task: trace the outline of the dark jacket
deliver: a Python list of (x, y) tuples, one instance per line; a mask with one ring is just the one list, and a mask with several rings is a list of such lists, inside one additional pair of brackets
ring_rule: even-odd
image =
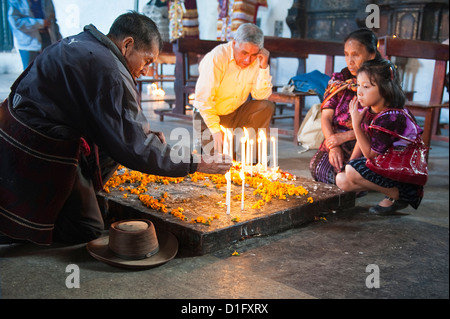
[(146, 173), (177, 177), (186, 175), (195, 171), (197, 166), (193, 161), (189, 150), (185, 150), (186, 157), (172, 161), (174, 155), (182, 152), (161, 142), (151, 131), (147, 120), (143, 114), (140, 104), (140, 99), (136, 84), (129, 71), (122, 55), (113, 42), (91, 25), (85, 27), (85, 31), (75, 36), (65, 38), (49, 48), (37, 58), (27, 75), (20, 81), (13, 97), (13, 109), (20, 119), (38, 131), (52, 137), (65, 139), (82, 136), (98, 145), (99, 149), (124, 166)]
[(10, 97), (0, 105), (0, 232), (12, 238), (29, 240), (41, 244), (49, 244), (54, 239), (61, 242), (76, 243), (89, 241), (99, 236), (104, 228), (102, 213), (97, 201), (96, 192), (114, 171), (119, 163), (131, 169), (152, 174), (177, 177), (193, 173), (197, 167), (188, 148), (184, 149), (184, 157), (178, 155), (183, 153), (179, 148), (163, 144), (150, 128), (140, 106), (140, 100), (136, 85), (118, 48), (105, 36), (91, 25), (78, 35), (66, 38), (47, 48), (19, 78), (13, 85)]

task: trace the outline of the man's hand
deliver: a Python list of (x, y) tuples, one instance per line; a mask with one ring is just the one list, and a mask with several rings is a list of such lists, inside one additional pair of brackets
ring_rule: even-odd
[(157, 138), (158, 136), (158, 138), (162, 144), (166, 144), (166, 140), (164, 135), (163, 132), (157, 132), (153, 131), (150, 133), (153, 133)]
[(265, 69), (267, 68), (269, 61), (270, 53), (267, 49), (263, 48), (262, 47), (258, 55), (260, 68)]
[(224, 174), (230, 169), (232, 164), (232, 160), (230, 156), (225, 154), (217, 154), (213, 155), (202, 155), (201, 160), (197, 167), (197, 171), (208, 174)]

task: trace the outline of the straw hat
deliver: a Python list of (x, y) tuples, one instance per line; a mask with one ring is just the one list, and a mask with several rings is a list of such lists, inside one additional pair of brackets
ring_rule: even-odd
[(138, 269), (154, 267), (166, 263), (176, 256), (178, 249), (178, 242), (176, 238), (172, 233), (165, 231), (156, 231), (153, 223), (145, 219), (136, 219), (132, 220), (119, 221), (112, 224), (109, 231), (109, 236), (99, 238), (88, 243), (86, 247), (89, 253), (98, 260), (117, 267)]

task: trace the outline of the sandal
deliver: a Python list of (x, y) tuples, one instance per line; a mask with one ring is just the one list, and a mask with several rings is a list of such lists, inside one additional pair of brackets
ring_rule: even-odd
[(396, 200), (387, 196), (384, 198), (392, 202), (392, 205), (385, 207), (378, 205), (374, 206), (369, 209), (369, 213), (374, 214), (389, 214), (402, 209), (406, 208), (408, 205), (408, 203), (404, 201), (400, 200)]

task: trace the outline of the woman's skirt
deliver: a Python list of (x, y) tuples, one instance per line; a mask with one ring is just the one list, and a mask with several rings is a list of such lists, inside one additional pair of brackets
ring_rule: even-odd
[[(321, 145), (319, 149), (313, 157), (310, 162), (310, 171), (313, 179), (317, 181), (329, 184), (336, 184), (335, 179), (338, 172), (330, 163), (329, 158), (329, 152), (326, 146), (325, 147), (325, 140)], [(344, 158), (344, 165), (348, 162), (353, 151), (356, 141), (355, 140), (344, 143), (340, 146), (343, 152)]]

